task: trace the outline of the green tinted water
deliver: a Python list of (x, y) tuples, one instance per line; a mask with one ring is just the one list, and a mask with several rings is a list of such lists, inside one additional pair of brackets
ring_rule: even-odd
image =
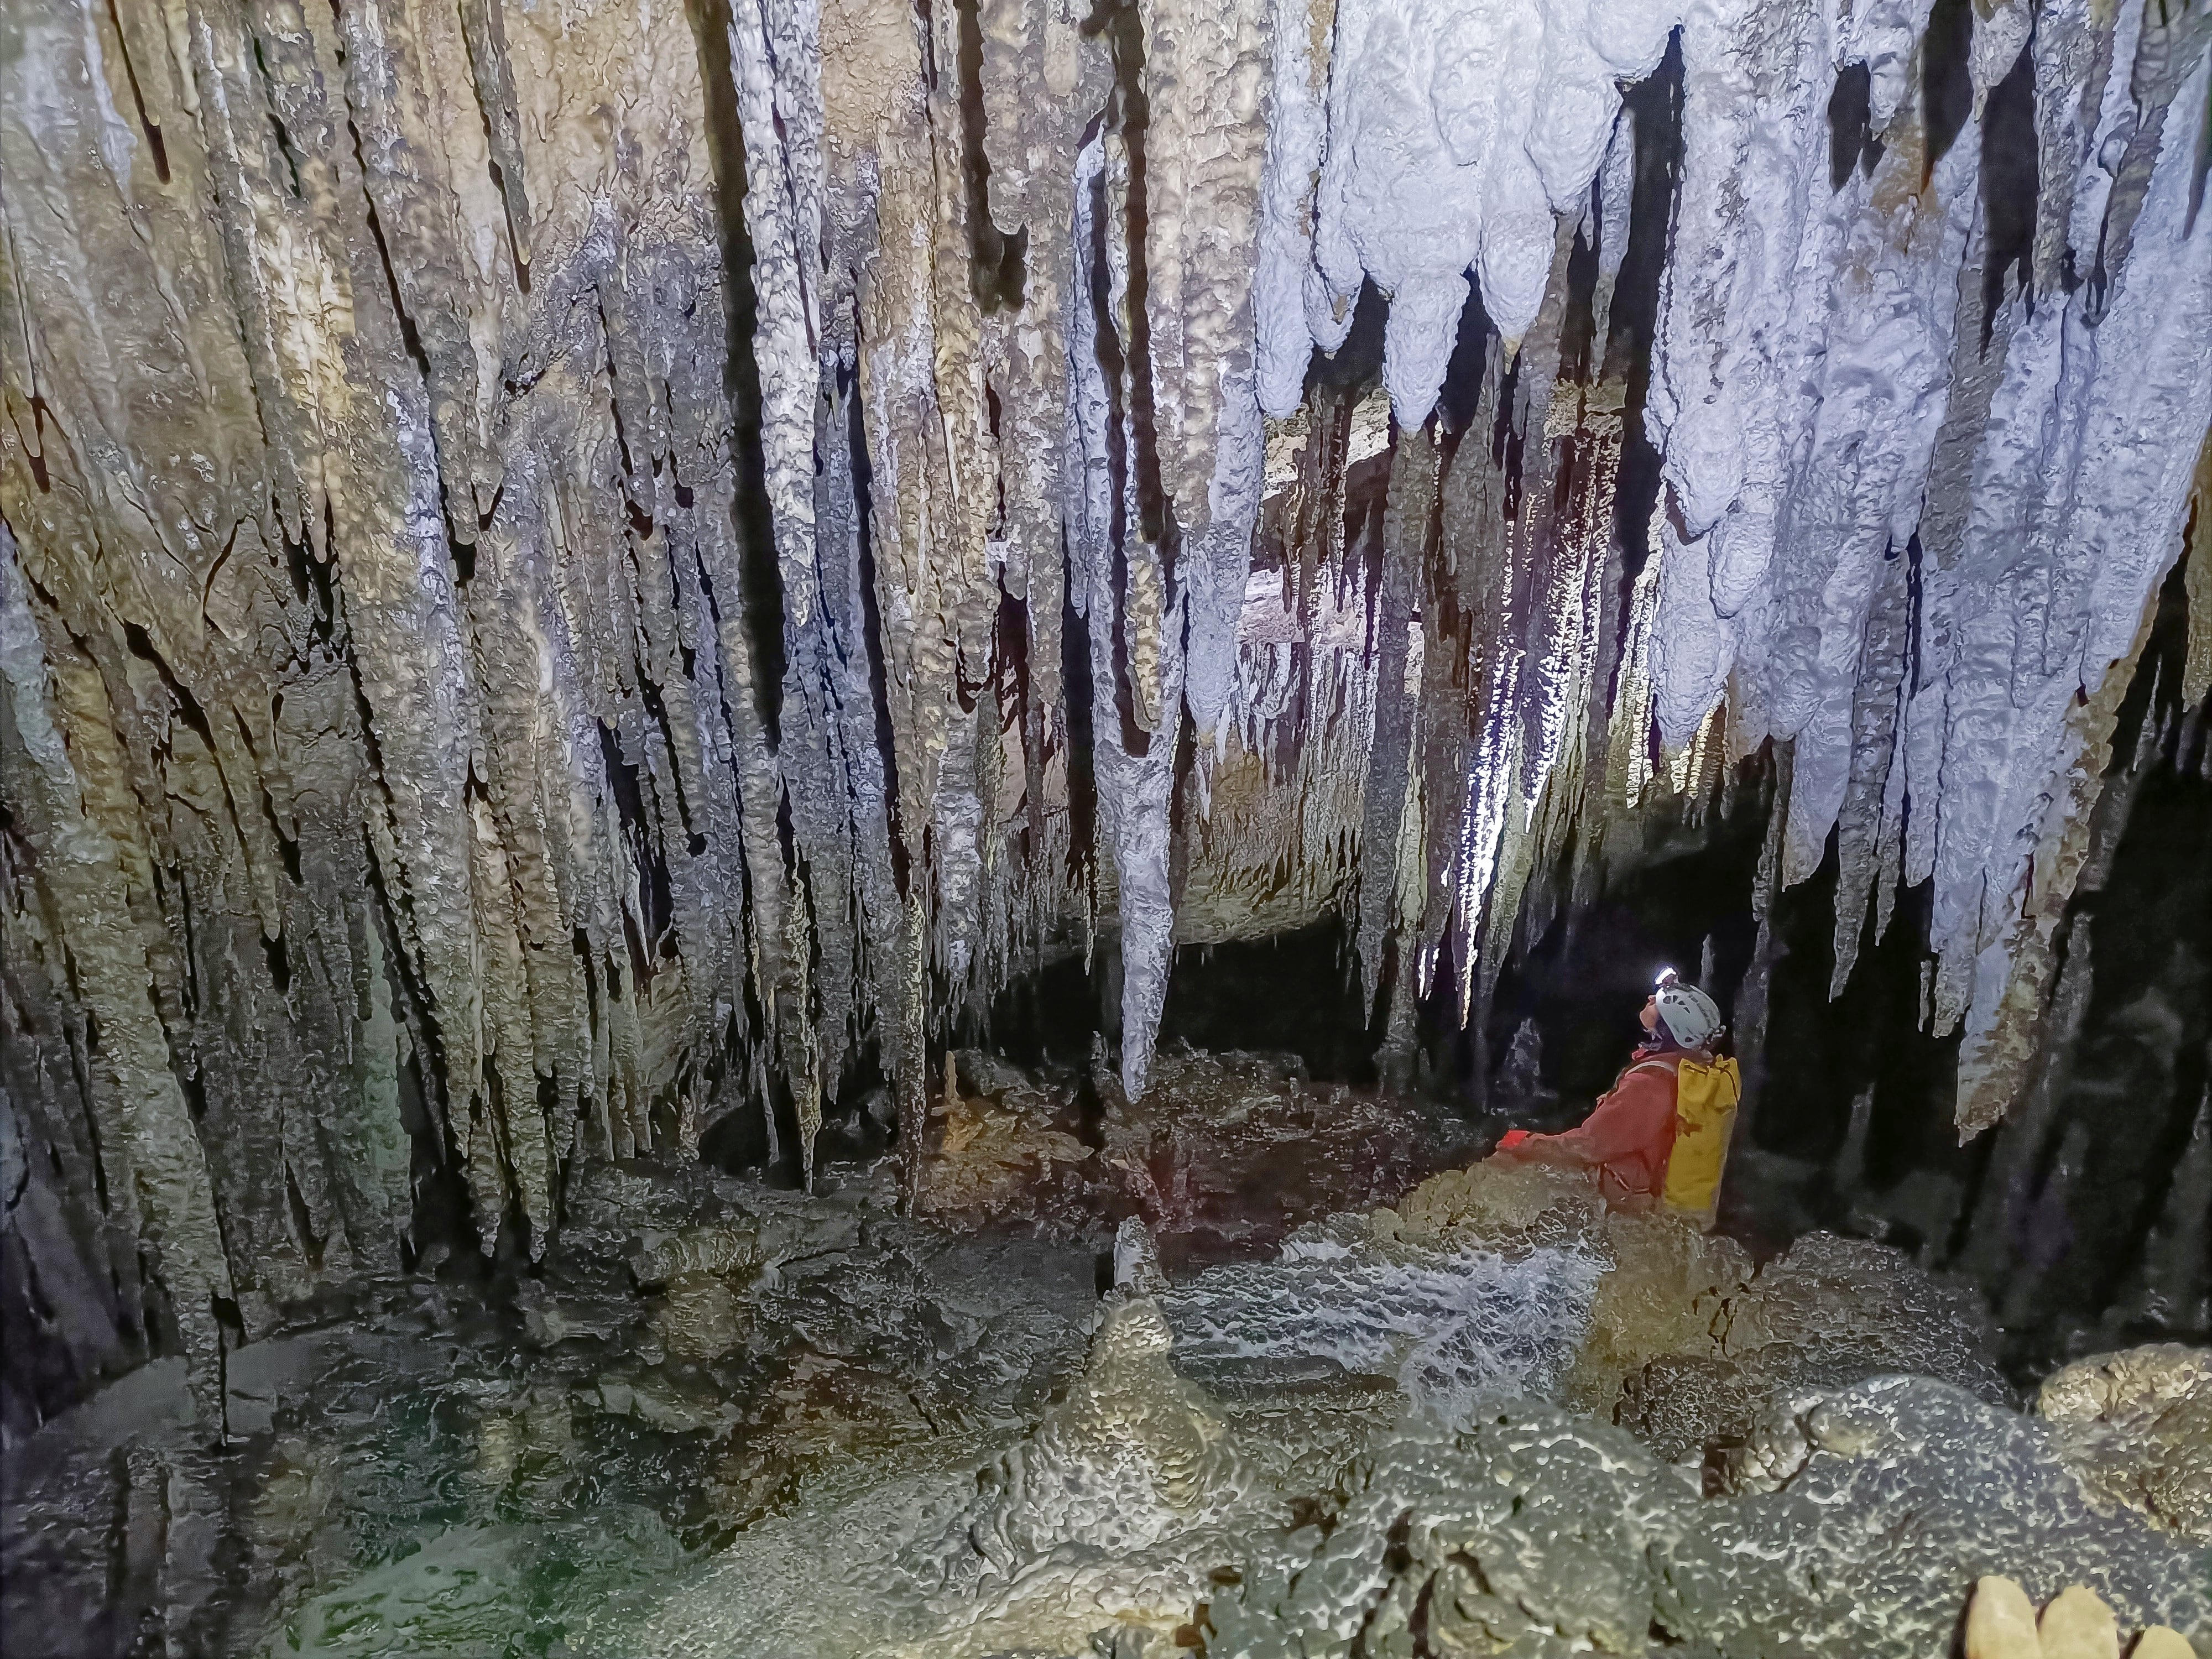
[[(332, 1487), (326, 1506), (309, 1498), (300, 1517), (345, 1540), (313, 1577), (326, 1586), (282, 1616), (262, 1650), (270, 1659), (369, 1659), (435, 1654), (458, 1659), (550, 1659), (586, 1616), (627, 1593), (667, 1577), (688, 1560), (684, 1535), (704, 1548), (715, 1529), (700, 1521), (697, 1490), (704, 1436), (665, 1434), (592, 1408), (593, 1396), (545, 1383), (520, 1390), (458, 1382), (404, 1389), (356, 1433), (324, 1444), (293, 1441), (293, 1456), (312, 1466), (304, 1480)], [(264, 1498), (303, 1478), (278, 1471)]]

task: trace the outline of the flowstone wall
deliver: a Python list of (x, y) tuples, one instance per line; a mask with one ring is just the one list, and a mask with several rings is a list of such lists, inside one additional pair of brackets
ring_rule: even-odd
[(1899, 886), (1930, 884), (1924, 1019), (1963, 1032), (1956, 1118), (1972, 1133), (2002, 1115), (2029, 1067), (2112, 732), (2165, 573), (2189, 559), (2186, 703), (2212, 684), (2212, 236), (2203, 220), (2209, 10), (2203, 4), (1456, 3), (1448, 0), (1103, 3), (716, 0), (665, 5), (24, 0), (2, 21), (0, 756), (8, 1295), (11, 1428), (153, 1347), (182, 1347), (210, 1390), (227, 1345), (411, 1253), (441, 1216), (540, 1249), (577, 1163), (697, 1138), (741, 1104), (810, 1157), (824, 1099), (873, 1067), (918, 1126), (933, 1032), (1048, 951), (1119, 951), (1122, 1077), (1142, 1091), (1175, 946), (1347, 918), (1390, 1065), (1403, 1069), (1421, 1000), (1465, 1018), (1489, 995), (1533, 871), (1589, 868), (1768, 744), (1786, 781), (1763, 895), (1810, 876), (1837, 832), (1836, 982)]

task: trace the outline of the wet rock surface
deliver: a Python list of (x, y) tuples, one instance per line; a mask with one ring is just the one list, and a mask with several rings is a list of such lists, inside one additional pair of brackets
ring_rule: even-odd
[(2038, 1395), (2037, 1411), (2051, 1426), (2062, 1455), (2097, 1501), (2142, 1510), (2158, 1523), (2203, 1543), (2212, 1544), (2212, 1352), (2159, 1343), (2077, 1361), (2047, 1378)]
[[(254, 1344), (229, 1356), (227, 1400), (232, 1444), (212, 1450), (177, 1361), (141, 1369), (7, 1457), (7, 1650), (64, 1657), (131, 1653), (363, 1652), (543, 1650), (574, 1611), (723, 1543), (826, 1476), (913, 1450), (1017, 1441), (1079, 1369), (1116, 1216), (1146, 1212), (1094, 1145), (1084, 1145), (1082, 1182), (1055, 1188), (1049, 1163), (1016, 1167), (995, 1212), (912, 1221), (898, 1215), (893, 1164), (831, 1165), (807, 1195), (670, 1156), (581, 1167), (564, 1194), (562, 1229), (542, 1265), (508, 1264), (489, 1283), (456, 1266), (377, 1285), (349, 1322)], [(1176, 1057), (1181, 1086), (1108, 1111), (1106, 1139), (1182, 1203), (1161, 1235), (1171, 1258), (1281, 1236), (1307, 1216), (1401, 1191), (1431, 1113), (1308, 1084), (1293, 1066), (1251, 1056)], [(971, 1055), (962, 1093), (992, 1112), (1077, 1112), (1078, 1091)], [(925, 1168), (930, 1193), (957, 1191), (975, 1166), (969, 1147), (938, 1145)], [(1279, 1195), (1233, 1167), (1265, 1146), (1296, 1169)], [(1197, 1130), (1212, 1111), (1249, 1127), (1227, 1147), (1205, 1148)]]
[(1395, 1434), (1352, 1471), (1322, 1545), (1286, 1577), (1255, 1581), (1208, 1610), (1218, 1635), (1206, 1652), (1249, 1656), (1336, 1652), (1553, 1655), (1676, 1650), (1710, 1654), (1923, 1655), (1943, 1650), (1976, 1573), (2002, 1565), (2051, 1595), (2069, 1581), (2093, 1583), (2130, 1632), (2165, 1618), (2200, 1629), (2212, 1611), (2200, 1577), (2205, 1559), (2165, 1548), (2137, 1520), (2108, 1521), (2090, 1512), (2033, 1425), (1930, 1380), (1893, 1379), (1812, 1398), (1799, 1416), (1804, 1457), (1765, 1491), (1705, 1501), (1627, 1435), (1538, 1404), (1504, 1407), (1457, 1437)]
[[(1000, 1461), (890, 1472), (872, 1488), (833, 1482), (744, 1539), (636, 1619), (584, 1638), (582, 1651), (713, 1655), (743, 1637), (790, 1654), (1202, 1651), (1212, 1659), (1312, 1659), (1312, 1656), (1621, 1653), (1925, 1655), (1947, 1647), (1980, 1577), (2006, 1571), (2042, 1600), (2072, 1584), (2093, 1590), (2123, 1638), (2160, 1624), (2212, 1643), (2211, 1553), (2178, 1544), (2135, 1512), (2099, 1513), (2057, 1455), (2047, 1427), (1933, 1379), (1892, 1377), (1804, 1396), (1765, 1422), (1732, 1490), (1708, 1497), (1625, 1431), (1535, 1400), (1501, 1401), (1456, 1431), (1431, 1419), (1353, 1409), (1334, 1414), (1350, 1454), (1328, 1474), (1248, 1458), (1243, 1426), (1152, 1364), (1127, 1367), (1122, 1332), (1158, 1317), (1142, 1297), (1110, 1308), (1071, 1405)], [(961, 1505), (981, 1472), (1013, 1468), (1042, 1475), (1053, 1524), (1038, 1528), (1033, 1487), (987, 1479), (982, 1499)], [(811, 1589), (790, 1575), (809, 1543), (818, 1582)], [(1082, 1517), (1110, 1474), (1114, 1501)], [(1079, 1454), (1071, 1420), (1097, 1442)]]
[(1757, 1651), (1779, 1631), (1805, 1651), (1904, 1656), (1940, 1650), (1963, 1607), (1958, 1589), (1984, 1572), (2008, 1572), (2042, 1598), (2078, 1582), (2095, 1588), (2131, 1631), (2160, 1622), (2212, 1638), (2212, 1555), (2170, 1545), (2138, 1512), (2095, 1510), (2040, 1424), (1932, 1379), (1891, 1376), (1802, 1396), (1764, 1418), (1735, 1468), (1734, 1494), (1699, 1507), (1695, 1522), (1661, 1553), (1674, 1599), (1668, 1622), (1729, 1653)]
[[(1214, 1266), (1109, 1303), (1080, 1379), (1014, 1449), (902, 1468), (871, 1489), (850, 1469), (812, 1489), (683, 1585), (583, 1640), (584, 1652), (720, 1653), (740, 1631), (792, 1654), (1187, 1651), (1241, 1656), (1633, 1653), (1923, 1655), (1948, 1645), (1979, 1577), (2010, 1573), (2042, 1601), (2074, 1584), (2095, 1593), (2124, 1637), (2162, 1624), (2212, 1644), (2211, 1553), (2174, 1537), (2140, 1508), (2097, 1500), (2068, 1463), (2055, 1426), (2009, 1408), (1970, 1302), (1891, 1249), (1817, 1235), (1757, 1271), (1741, 1249), (1657, 1218), (1607, 1216), (1576, 1177), (1486, 1166), (1439, 1176), (1387, 1208), (1302, 1227), (1270, 1259)], [(808, 1542), (831, 1546), (813, 1570), (876, 1597), (865, 1616), (786, 1582)], [(1731, 1378), (1728, 1407), (1659, 1398), (1650, 1380), (1670, 1365)], [(1617, 1388), (1619, 1425), (1563, 1404), (1603, 1390)], [(1174, 1377), (1157, 1342), (1158, 1315), (1176, 1334)], [(1150, 1283), (1145, 1251), (1127, 1249), (1133, 1283)], [(1129, 1334), (1154, 1333), (1133, 1365)], [(1448, 1370), (1456, 1388), (1422, 1386)]]
[(545, 1654), (567, 1624), (617, 1589), (665, 1576), (775, 1505), (806, 1474), (951, 1433), (1019, 1431), (1078, 1355), (1096, 1297), (1093, 1251), (1081, 1247), (963, 1238), (895, 1218), (889, 1167), (836, 1170), (812, 1198), (718, 1176), (695, 1164), (649, 1160), (595, 1170), (569, 1194), (570, 1224), (544, 1269), (506, 1287), (395, 1281), (357, 1322), (256, 1344), (232, 1355), (228, 1370), (233, 1443), (212, 1449), (175, 1361), (143, 1369), (12, 1451), (7, 1462), (6, 1620), (10, 1656), (289, 1654)]
[(1924, 1375), (1950, 1382), (1987, 1401), (2003, 1401), (2008, 1390), (1989, 1356), (1989, 1334), (1971, 1292), (1929, 1275), (1897, 1252), (1863, 1241), (1814, 1233), (1726, 1293), (1709, 1293), (1711, 1346), (1692, 1345), (1654, 1358), (1624, 1381), (1616, 1417), (1671, 1460), (1742, 1442), (1766, 1407), (1806, 1390), (1836, 1388), (1890, 1372)]
[[(1339, 1101), (1340, 1123), (1304, 1101), (1335, 1098), (1243, 1056), (1193, 1067), (1191, 1100), (1082, 1139), (1083, 1160), (1031, 1162), (995, 1192), (996, 1226), (902, 1217), (891, 1164), (831, 1166), (810, 1196), (659, 1158), (591, 1170), (566, 1195), (567, 1224), (543, 1266), (490, 1285), (395, 1279), (352, 1322), (240, 1349), (228, 1368), (232, 1445), (210, 1449), (177, 1363), (141, 1370), (9, 1455), (5, 1568), (10, 1654), (715, 1656), (1228, 1655), (1929, 1654), (1950, 1640), (1978, 1577), (2007, 1574), (2039, 1604), (2074, 1584), (2096, 1592), (2124, 1638), (2161, 1622), (2212, 1652), (2212, 1552), (2189, 1532), (2205, 1355), (2173, 1348), (2103, 1357), (2052, 1378), (2039, 1416), (2005, 1404), (1972, 1304), (1890, 1249), (1814, 1235), (1770, 1262), (1665, 1218), (1608, 1214), (1580, 1176), (1477, 1164), (1411, 1186), (1406, 1153), (1358, 1160), (1401, 1108)], [(1271, 1209), (1218, 1162), (1170, 1159), (1179, 1126), (1241, 1089), (1253, 1105), (1240, 1133), (1289, 1172)], [(1103, 1144), (1149, 1146), (1188, 1200), (1155, 1234), (1137, 1202), (1114, 1224), (1100, 1183)], [(993, 1111), (1044, 1115), (1045, 1083), (976, 1068), (959, 1092)], [(929, 1190), (963, 1191), (966, 1146), (939, 1144)], [(1332, 1132), (1304, 1141), (1285, 1127), (1310, 1109)]]

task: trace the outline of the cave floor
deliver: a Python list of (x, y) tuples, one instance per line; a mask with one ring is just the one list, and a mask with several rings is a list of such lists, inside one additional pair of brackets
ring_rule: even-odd
[(811, 1195), (665, 1157), (593, 1170), (565, 1195), (563, 1230), (541, 1265), (452, 1263), (364, 1291), (350, 1318), (248, 1345), (229, 1357), (230, 1444), (211, 1449), (174, 1359), (144, 1367), (12, 1449), (6, 1462), (5, 1646), (12, 1656), (523, 1655), (1170, 1654), (1942, 1653), (1981, 1573), (2014, 1576), (2039, 1599), (2079, 1581), (2112, 1606), (2122, 1635), (2162, 1619), (2212, 1652), (2212, 1358), (2175, 1349), (2142, 1373), (2159, 1409), (2122, 1421), (2113, 1389), (2072, 1429), (2015, 1411), (1972, 1301), (1878, 1246), (1815, 1234), (1769, 1263), (1672, 1222), (1609, 1216), (1575, 1180), (1465, 1164), (1468, 1132), (1426, 1106), (1315, 1084), (1258, 1056), (1182, 1054), (1144, 1109), (969, 1055), (932, 1118), (917, 1218), (899, 1212), (895, 1159), (829, 1164)]
[(104, 1653), (548, 1655), (580, 1614), (616, 1593), (664, 1577), (775, 1505), (809, 1469), (836, 1456), (963, 1430), (1016, 1429), (1081, 1352), (1084, 1322), (1097, 1299), (1095, 1249), (1083, 1242), (969, 1235), (893, 1218), (888, 1164), (827, 1170), (818, 1229), (857, 1251), (863, 1223), (890, 1234), (861, 1265), (841, 1256), (783, 1264), (779, 1296), (884, 1303), (871, 1330), (829, 1333), (802, 1316), (780, 1340), (735, 1328), (732, 1305), (690, 1295), (690, 1285), (564, 1298), (533, 1278), (497, 1297), (427, 1277), (392, 1283), (359, 1318), (249, 1345), (229, 1357), (230, 1445), (216, 1451), (193, 1416), (181, 1359), (148, 1365), (44, 1429), (6, 1460), (6, 1651), (76, 1659)]

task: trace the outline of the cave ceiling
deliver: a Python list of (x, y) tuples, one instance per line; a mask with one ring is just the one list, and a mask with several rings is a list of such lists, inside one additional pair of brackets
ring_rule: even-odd
[(1602, 860), (1648, 815), (1765, 752), (1778, 778), (1771, 884), (1802, 882), (1835, 847), (1838, 986), (1904, 887), (1929, 889), (1923, 1019), (1960, 1032), (1960, 1132), (2002, 1117), (2031, 1054), (2116, 724), (2167, 574), (2187, 562), (2189, 704), (2212, 685), (2212, 231), (2204, 223), (2211, 6), (2130, 0), (691, 0), (10, 1), (1, 25), (0, 772), (9, 1153), (39, 1148), (25, 1248), (123, 1306), (157, 1291), (191, 1354), (393, 1254), (428, 1145), (463, 1177), (486, 1248), (511, 1216), (542, 1245), (567, 1169), (698, 1137), (737, 1103), (784, 1097), (802, 1150), (865, 1055), (913, 1121), (947, 1019), (1052, 955), (1118, 954), (1123, 1080), (1143, 1090), (1175, 949), (1343, 918), (1387, 1048), (1425, 1002), (1467, 1014), (1507, 947), (1533, 872)]

